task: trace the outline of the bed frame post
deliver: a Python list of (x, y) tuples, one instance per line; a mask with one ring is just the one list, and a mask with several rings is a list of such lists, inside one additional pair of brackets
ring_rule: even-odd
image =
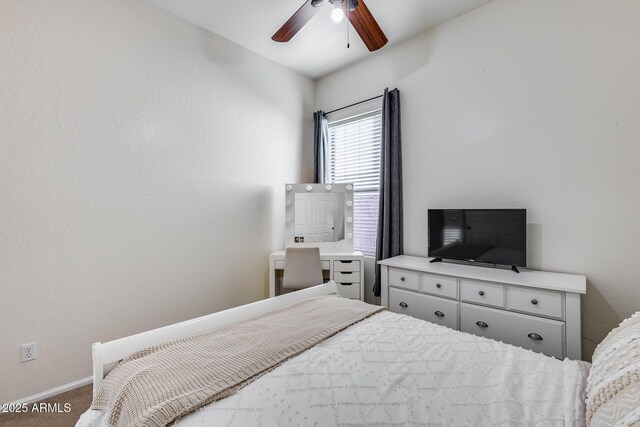
[(103, 379), (103, 361), (101, 349), (101, 343), (97, 342), (92, 345), (93, 372), (93, 396), (95, 397), (97, 391)]

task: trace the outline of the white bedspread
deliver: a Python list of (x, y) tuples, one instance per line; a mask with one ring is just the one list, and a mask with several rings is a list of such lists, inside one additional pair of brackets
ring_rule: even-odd
[[(456, 331), (406, 316), (388, 312), (383, 312), (353, 326), (289, 361), (242, 389), (235, 395), (213, 403), (175, 422), (174, 426), (185, 427), (228, 425), (239, 426), (340, 425), (357, 426), (390, 425), (473, 426), (506, 426), (529, 425), (552, 426), (584, 426), (584, 392), (589, 366), (586, 362), (560, 361), (530, 351)], [(106, 419), (101, 411), (87, 411), (77, 426), (103, 427)]]

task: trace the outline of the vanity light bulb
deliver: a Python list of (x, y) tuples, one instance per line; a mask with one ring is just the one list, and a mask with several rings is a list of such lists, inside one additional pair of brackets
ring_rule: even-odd
[(350, 223), (353, 221), (352, 217), (347, 217), (346, 220), (349, 224)]
[(353, 189), (351, 188), (353, 188), (351, 184), (348, 184), (346, 187), (346, 189), (349, 191)]
[(353, 205), (353, 202), (351, 201), (347, 201), (346, 204), (349, 208), (350, 207)]
[(332, 185), (326, 185), (325, 188), (327, 191), (330, 191), (332, 187), (330, 186)]
[(293, 187), (291, 185), (287, 185), (286, 188), (287, 191), (291, 191)]
[(313, 187), (311, 185), (307, 185), (306, 188), (307, 191), (312, 191)]

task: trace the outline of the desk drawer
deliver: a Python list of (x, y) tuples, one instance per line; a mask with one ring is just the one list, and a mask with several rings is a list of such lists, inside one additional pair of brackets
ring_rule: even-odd
[[(274, 262), (274, 266), (275, 270), (284, 270), (284, 265), (285, 261), (283, 260), (275, 260)], [(330, 270), (331, 261), (329, 260), (321, 260), (321, 264), (322, 270)]]
[(346, 272), (361, 271), (360, 261), (356, 260), (337, 260), (333, 261), (334, 271)]
[(336, 282), (344, 282), (351, 283), (360, 282), (360, 272), (358, 271), (353, 272), (353, 271), (349, 272), (345, 271), (334, 271), (334, 275), (333, 280)]
[(512, 286), (508, 288), (507, 293), (508, 308), (512, 310), (516, 310), (543, 316), (554, 317), (560, 319), (563, 317), (562, 308), (562, 293), (558, 292), (526, 288), (521, 288)]
[(470, 305), (462, 303), (460, 307), (460, 330), (466, 332), (515, 345), (561, 359), (563, 358), (563, 347), (564, 323), (552, 320), (539, 318), (532, 316), (484, 307)]
[(488, 305), (498, 307), (504, 307), (504, 286), (500, 284), (491, 283), (462, 279), (460, 291), (461, 295), (461, 300), (464, 301)]
[(389, 309), (394, 312), (405, 314), (454, 329), (458, 329), (458, 302), (436, 297), (429, 296), (414, 292), (393, 288), (389, 288)]
[(423, 273), (422, 278), (422, 290), (423, 292), (449, 298), (457, 299), (457, 278)]
[(360, 290), (361, 286), (360, 283), (336, 283), (337, 285), (339, 295), (347, 298), (354, 299), (360, 299)]
[(401, 287), (418, 291), (419, 289), (420, 275), (417, 271), (406, 270), (394, 268), (389, 268), (389, 286)]

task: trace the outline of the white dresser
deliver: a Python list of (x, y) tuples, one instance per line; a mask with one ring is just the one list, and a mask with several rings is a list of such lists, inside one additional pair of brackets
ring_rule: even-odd
[[(364, 300), (364, 256), (361, 251), (341, 252), (325, 252), (321, 251), (320, 255), (323, 272), (326, 280), (332, 280), (336, 282), (339, 294), (347, 298)], [(277, 251), (270, 254), (269, 261), (269, 296), (272, 297), (280, 294), (280, 284), (284, 267), (285, 251)]]
[(586, 293), (586, 276), (530, 270), (524, 270), (519, 273), (508, 270), (442, 262), (430, 263), (431, 258), (426, 258), (403, 255), (381, 261), (381, 303), (392, 311), (409, 315), (458, 330), (505, 342), (561, 359), (565, 357), (577, 360), (581, 358), (580, 295)]

